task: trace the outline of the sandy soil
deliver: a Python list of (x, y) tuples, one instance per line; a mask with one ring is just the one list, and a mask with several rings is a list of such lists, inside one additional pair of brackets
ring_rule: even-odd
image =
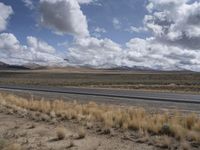
[[(85, 120), (72, 119), (65, 119), (61, 116), (56, 116), (53, 114), (48, 115), (44, 113), (36, 111), (24, 109), (22, 108), (14, 109), (14, 107), (4, 106), (6, 105), (0, 105), (0, 150), (63, 150), (67, 149), (74, 150), (155, 150), (159, 149), (182, 150), (199, 150), (200, 146), (200, 142), (181, 140), (170, 136), (157, 134), (151, 134), (145, 133), (140, 131), (116, 128), (107, 128), (99, 122), (89, 122)], [(63, 139), (58, 139), (58, 129), (62, 129), (62, 135), (64, 135)], [(79, 136), (82, 134), (83, 136)]]
[[(3, 113), (0, 113), (0, 143), (8, 143), (8, 145), (15, 143), (21, 145), (22, 149), (27, 150), (62, 150), (66, 149), (77, 150), (152, 150), (157, 148), (150, 146), (146, 144), (139, 144), (128, 140), (122, 139), (122, 137), (109, 134), (109, 135), (96, 134), (93, 130), (89, 130), (85, 129), (86, 131), (86, 135), (84, 139), (79, 139), (73, 138), (76, 136), (77, 132), (80, 127), (78, 124), (70, 122), (64, 122), (66, 123), (59, 122), (55, 123), (49, 122), (43, 122), (41, 121), (37, 122), (29, 119), (21, 118), (19, 115), (16, 119), (16, 116)], [(56, 129), (59, 126), (64, 126), (65, 128), (66, 135), (65, 139), (61, 140), (57, 140)]]

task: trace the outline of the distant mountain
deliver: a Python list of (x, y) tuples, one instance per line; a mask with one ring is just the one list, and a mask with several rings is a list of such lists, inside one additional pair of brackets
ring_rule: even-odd
[(129, 72), (134, 71), (138, 72), (136, 71), (143, 72), (175, 72), (173, 73), (178, 72), (182, 72), (189, 73), (193, 71), (180, 69), (178, 70), (169, 70), (167, 71), (154, 69), (142, 66), (135, 66), (131, 67), (123, 66), (121, 67), (117, 67), (108, 69), (106, 70), (121, 71), (131, 71)]
[(70, 72), (82, 72), (99, 71), (103, 71), (126, 72), (150, 72), (154, 73), (165, 72), (175, 72), (173, 73), (180, 72), (189, 73), (193, 71), (185, 70), (175, 70), (163, 71), (150, 68), (142, 66), (137, 66), (129, 67), (125, 66), (109, 68), (105, 69), (104, 67), (96, 68), (92, 67), (88, 65), (89, 66), (76, 66), (58, 67), (51, 67), (43, 66), (33, 63), (29, 63), (22, 66), (23, 65), (13, 65), (7, 64), (3, 62), (0, 61), (0, 70), (42, 70), (57, 69), (68, 70)]
[(2, 62), (0, 62), (0, 67), (6, 66), (8, 65)]
[(150, 68), (141, 66), (128, 67), (126, 66), (120, 66), (122, 67), (118, 67), (107, 69), (108, 70), (114, 70), (118, 71), (116, 70), (123, 71), (157, 71)]
[(27, 63), (29, 64), (25, 64), (24, 67), (35, 70), (36, 69), (44, 69), (48, 68), (34, 63)]
[(17, 65), (10, 65), (3, 62), (0, 62), (0, 70), (26, 70), (30, 68), (28, 68), (23, 66)]

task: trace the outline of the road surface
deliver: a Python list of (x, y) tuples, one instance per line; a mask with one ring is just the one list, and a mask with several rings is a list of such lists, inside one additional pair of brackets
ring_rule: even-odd
[(161, 92), (139, 91), (130, 90), (110, 89), (83, 88), (73, 87), (43, 87), (31, 86), (33, 87), (27, 86), (8, 86), (0, 85), (0, 91), (4, 91), (11, 92), (17, 94), (21, 96), (29, 96), (31, 95), (37, 98), (45, 98), (51, 100), (59, 99), (68, 100), (76, 100), (86, 102), (90, 101), (101, 102), (111, 104), (129, 105), (140, 106), (148, 108), (165, 109), (172, 109), (190, 112), (196, 112), (200, 114), (200, 95), (196, 94), (187, 94), (167, 93)]

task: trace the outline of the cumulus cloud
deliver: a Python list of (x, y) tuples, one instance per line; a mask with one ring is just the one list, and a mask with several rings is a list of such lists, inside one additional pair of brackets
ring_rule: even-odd
[[(91, 37), (86, 38), (82, 39), (76, 39), (74, 44), (69, 50), (68, 56), (69, 58), (69, 62), (73, 64), (87, 66), (108, 68), (113, 67), (127, 66), (130, 67), (142, 67), (154, 69), (159, 70), (187, 70), (200, 71), (200, 58), (199, 21), (200, 21), (199, 14), (199, 2), (190, 2), (186, 0), (175, 1), (173, 0), (149, 0), (147, 7), (149, 14), (145, 16), (144, 21), (145, 27), (132, 28), (134, 32), (138, 32), (147, 29), (153, 33), (153, 36), (145, 39), (137, 38), (132, 39), (123, 46), (116, 43), (109, 39), (99, 39)], [(118, 25), (118, 30), (120, 27), (120, 23), (118, 19), (114, 19), (113, 24)]]
[(120, 45), (116, 43), (109, 39), (99, 39), (92, 37), (87, 37), (89, 38), (85, 38), (77, 39), (74, 44), (70, 49), (69, 47), (68, 58), (69, 62), (80, 66), (86, 66), (104, 68), (114, 67), (118, 65), (120, 65), (120, 61), (118, 60), (122, 49), (121, 49)]
[(144, 32), (147, 31), (147, 28), (143, 27), (140, 27), (130, 26), (130, 28), (125, 30), (126, 31), (133, 33), (135, 32), (136, 33)]
[(77, 0), (79, 4), (90, 4), (98, 6), (102, 6), (102, 4), (98, 1), (100, 0)]
[(107, 32), (106, 29), (99, 27), (95, 27), (97, 28), (94, 28), (92, 32), (92, 36), (99, 38), (103, 35), (101, 34), (105, 34)]
[(32, 1), (33, 0), (21, 0), (24, 2), (25, 6), (29, 8), (30, 9), (34, 9), (34, 5)]
[(13, 34), (9, 33), (1, 33), (0, 36), (0, 60), (9, 64), (15, 64), (22, 65), (30, 63), (33, 63), (45, 66), (52, 66), (61, 65), (65, 65), (64, 59), (58, 56), (57, 56), (54, 48), (46, 43), (34, 37), (27, 37), (27, 45), (22, 45)]
[[(199, 10), (200, 2), (194, 2), (187, 0), (181, 0), (177, 1), (171, 0), (149, 0), (149, 4), (147, 5), (147, 9), (149, 13), (144, 18), (144, 24), (147, 29), (153, 33), (153, 37), (145, 39), (135, 38), (126, 43), (126, 52), (124, 55), (123, 63), (128, 66), (142, 66), (154, 69), (163, 70), (187, 70), (200, 71), (200, 38), (199, 33), (200, 25), (199, 27), (200, 19), (199, 15), (200, 13), (200, 8)], [(133, 28), (136, 33), (140, 28)]]
[(48, 53), (53, 53), (51, 54), (55, 53), (56, 50), (51, 46), (49, 45), (45, 42), (41, 41), (34, 37), (30, 36), (28, 36), (27, 39), (27, 43), (30, 48), (31, 49), (36, 50), (37, 48), (37, 51)]
[(153, 37), (145, 39), (135, 38), (131, 39), (130, 41), (126, 43), (125, 48), (109, 39), (99, 39), (91, 37), (77, 40), (71, 48), (69, 48), (68, 57), (69, 63), (80, 66), (88, 66), (98, 68), (109, 68), (126, 66), (129, 67), (137, 67), (153, 69), (158, 70), (187, 70), (200, 71), (200, 54), (197, 50), (183, 49), (176, 46), (163, 45), (163, 44), (159, 42)]
[(100, 33), (106, 33), (107, 32), (104, 28), (96, 27), (94, 31)]
[(88, 4), (94, 1), (95, 0), (76, 0), (79, 2), (77, 3), (84, 4)]
[[(81, 10), (80, 7), (79, 2), (78, 4), (77, 0), (40, 0), (40, 5), (41, 23), (51, 29), (56, 33), (61, 34), (71, 34), (73, 35), (82, 37), (89, 36), (88, 26), (87, 22), (86, 17)], [(87, 1), (83, 1), (81, 2), (85, 2)]]
[(159, 42), (163, 42), (175, 45), (180, 46), (183, 48), (186, 47), (190, 49), (199, 49), (200, 47), (200, 2), (192, 2), (188, 0), (181, 0), (177, 1), (171, 0), (149, 0), (149, 4), (147, 6), (149, 13), (150, 14), (146, 15), (144, 21), (147, 28), (152, 31), (155, 37), (161, 41)]
[(121, 28), (121, 21), (120, 23), (119, 19), (115, 18), (113, 18), (112, 23), (114, 28), (117, 30)]
[[(55, 32), (59, 34), (70, 34), (74, 36), (74, 40), (72, 44), (67, 45), (68, 50), (66, 58), (71, 65), (87, 66), (99, 68), (108, 68), (125, 66), (132, 67), (143, 67), (160, 70), (182, 70), (184, 69), (196, 71), (200, 71), (200, 16), (200, 2), (187, 0), (149, 0), (147, 7), (148, 13), (144, 18), (144, 27), (133, 27), (131, 31), (139, 32), (144, 29), (152, 32), (152, 37), (146, 38), (145, 39), (137, 38), (130, 39), (125, 45), (121, 45), (107, 38), (102, 39), (93, 37), (89, 34), (87, 20), (80, 8), (80, 4), (87, 4), (91, 2), (90, 0), (40, 0), (39, 6), (40, 4), (41, 23)], [(32, 62), (44, 65), (61, 65), (66, 64), (62, 58), (62, 57), (56, 55), (56, 50), (48, 44), (34, 37), (27, 37), (27, 45), (22, 45), (13, 34), (3, 33), (0, 36), (0, 61), (4, 60), (6, 62), (22, 64)], [(117, 29), (121, 29), (121, 23), (117, 18), (113, 18), (113, 26)], [(95, 28), (96, 32), (100, 33), (104, 33), (104, 30), (100, 28)]]
[(200, 62), (199, 60), (200, 56), (200, 52), (193, 50), (185, 48), (185, 49), (175, 46), (171, 45), (166, 45), (161, 43), (154, 38), (141, 39), (139, 38), (135, 38), (126, 43), (127, 48), (126, 59), (126, 61), (130, 66), (134, 65), (139, 66), (143, 66), (154, 69), (161, 70), (189, 70), (200, 71)]
[(1, 13), (0, 18), (0, 31), (1, 31), (5, 30), (7, 26), (8, 20), (11, 14), (12, 15), (13, 14), (13, 10), (11, 6), (8, 6), (3, 3), (0, 2), (0, 15)]

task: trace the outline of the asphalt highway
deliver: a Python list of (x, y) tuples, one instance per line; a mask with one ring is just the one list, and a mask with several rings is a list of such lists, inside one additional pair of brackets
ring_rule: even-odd
[(0, 90), (17, 91), (41, 92), (44, 93), (63, 94), (85, 96), (105, 97), (110, 98), (119, 98), (123, 100), (124, 102), (127, 100), (129, 101), (137, 99), (138, 100), (146, 101), (163, 102), (177, 103), (192, 104), (200, 105), (200, 95), (194, 94), (184, 94), (158, 92), (140, 91), (129, 90), (109, 89), (105, 89), (87, 88), (67, 87), (50, 87), (24, 86), (12, 86), (0, 85)]

